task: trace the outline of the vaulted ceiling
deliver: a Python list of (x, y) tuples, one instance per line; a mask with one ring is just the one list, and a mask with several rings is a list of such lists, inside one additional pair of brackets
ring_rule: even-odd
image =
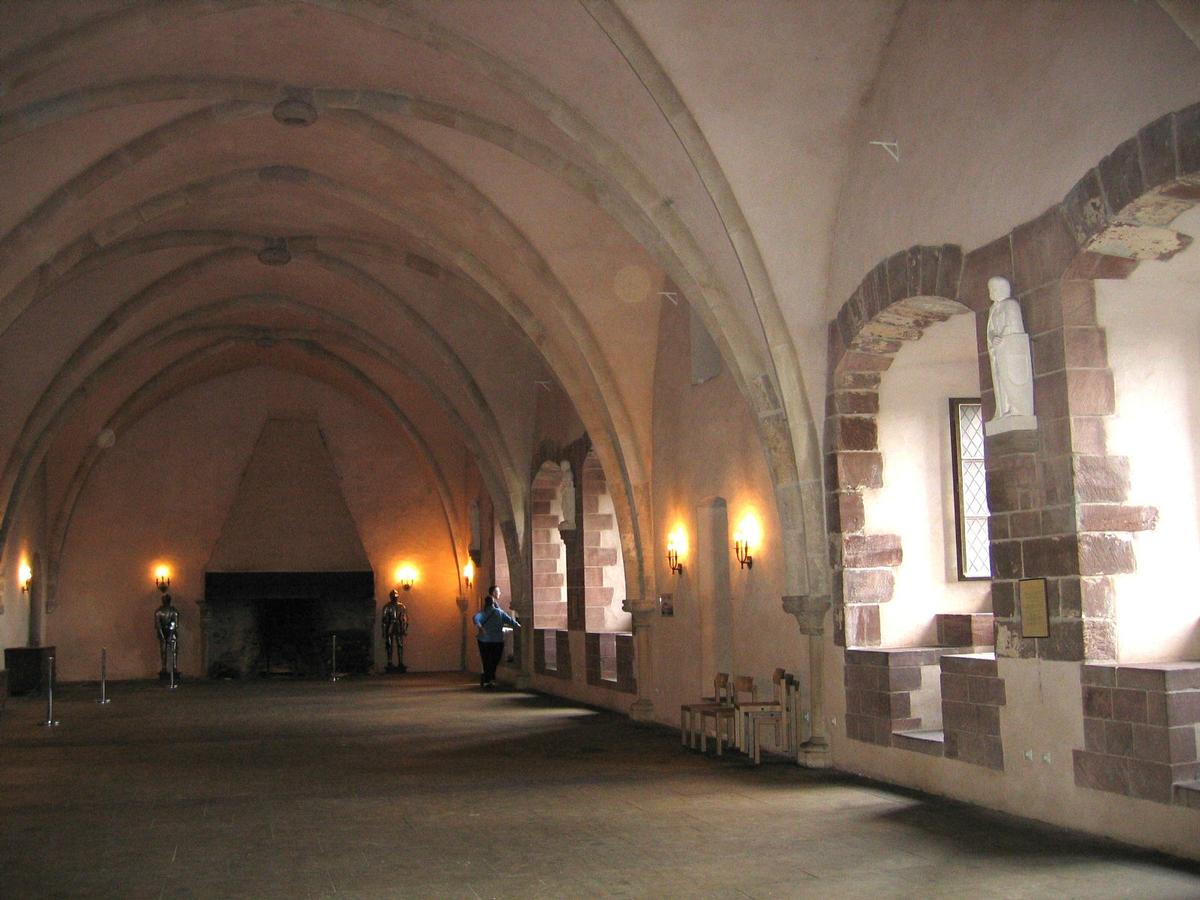
[[(71, 433), (78, 454), (98, 428), (115, 427), (212, 373), (266, 363), (301, 370), (362, 400), (403, 407), (415, 392), (435, 400), (477, 459), (493, 493), (519, 499), (527, 479), (536, 391), (550, 384), (567, 392), (608, 467), (633, 490), (649, 478), (652, 385), (661, 291), (683, 291), (703, 315), (740, 381), (777, 380), (776, 361), (792, 354), (773, 285), (807, 296), (819, 321), (832, 222), (852, 121), (897, 11), (893, 2), (750, 4), (731, 22), (723, 5), (542, 2), (383, 3), (366, 0), (153, 0), (113, 2), (7, 4), (0, 8), (0, 373), (4, 385), (0, 443), (7, 451), (3, 489), (20, 488), (32, 461)], [(790, 251), (765, 261), (747, 230), (757, 228), (794, 234)]]

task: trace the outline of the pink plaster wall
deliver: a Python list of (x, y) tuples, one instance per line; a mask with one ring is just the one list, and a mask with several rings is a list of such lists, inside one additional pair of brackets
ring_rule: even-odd
[[(689, 350), (689, 317), (686, 304), (663, 303), (660, 324), (660, 340), (655, 372), (653, 535), (647, 554), (655, 568), (659, 593), (674, 594), (674, 616), (654, 618), (651, 634), (655, 680), (651, 694), (655, 719), (677, 725), (679, 704), (697, 700), (706, 682), (710, 694), (713, 672), (701, 672), (699, 570), (706, 563), (697, 553), (697, 506), (714, 497), (723, 497), (728, 505), (730, 536), (744, 513), (753, 509), (762, 521), (763, 541), (751, 569), (740, 569), (729, 547), (732, 606), (732, 666), (737, 674), (754, 675), (764, 691), (774, 668), (781, 666), (795, 673), (807, 672), (807, 656), (796, 620), (782, 610), (783, 566), (779, 541), (780, 530), (763, 449), (749, 410), (727, 370), (700, 385), (692, 386)], [(689, 535), (690, 551), (681, 575), (670, 574), (665, 561), (667, 534), (680, 523)]]
[[(267, 369), (251, 369), (201, 384), (158, 407), (123, 434), (98, 465), (85, 488), (64, 549), (57, 610), (48, 618), (48, 640), (60, 646), (61, 670), (65, 679), (94, 678), (99, 648), (108, 649), (111, 678), (150, 677), (159, 669), (151, 615), (158, 602), (150, 570), (159, 559), (173, 567), (172, 592), (182, 615), (181, 669), (187, 677), (201, 674), (198, 600), (202, 598), (204, 573), (253, 446), (267, 416), (314, 415), (323, 429), (346, 501), (376, 575), (377, 605), (384, 603), (396, 565), (406, 560), (420, 569), (421, 579), (406, 600), (412, 620), (405, 661), (416, 670), (458, 669), (461, 619), (456, 606), (457, 568), (440, 503), (421, 461), (394, 425), (325, 386), (298, 375)], [(462, 472), (466, 462), (458, 445), (446, 444), (438, 449), (458, 462), (449, 472)]]

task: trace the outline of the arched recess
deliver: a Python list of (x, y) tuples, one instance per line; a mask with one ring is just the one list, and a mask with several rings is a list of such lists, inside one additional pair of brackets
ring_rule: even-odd
[(903, 553), (900, 535), (867, 533), (863, 491), (883, 487), (883, 461), (878, 444), (879, 389), (883, 375), (905, 342), (918, 340), (929, 325), (971, 310), (956, 300), (962, 268), (962, 250), (953, 244), (934, 247), (913, 247), (878, 264), (841, 309), (829, 330), (829, 368), (825, 431), (827, 517), (830, 534), (830, 560), (834, 571), (835, 639), (840, 646), (863, 647), (880, 646), (880, 605), (891, 600), (894, 583), (893, 569), (901, 563)]
[(563, 521), (563, 469), (556, 463), (547, 460), (539, 468), (533, 479), (530, 492), (533, 605), (533, 623), (535, 628), (553, 631), (568, 629), (567, 576), (566, 547), (559, 529)]
[(583, 545), (583, 570), (585, 630), (589, 632), (629, 632), (632, 628), (631, 614), (623, 608), (626, 598), (623, 562), (621, 556), (621, 542), (612, 498), (609, 494), (603, 468), (594, 450), (588, 450), (581, 470)]

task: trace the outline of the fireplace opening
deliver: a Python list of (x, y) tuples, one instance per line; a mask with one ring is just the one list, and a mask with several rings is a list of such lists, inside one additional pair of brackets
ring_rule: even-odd
[(332, 673), (335, 637), (337, 648), (337, 672), (355, 674), (370, 672), (373, 655), (372, 635), (375, 616), (374, 581), (372, 572), (334, 572), (330, 573), (207, 573), (204, 611), (206, 672), (213, 678), (273, 677), (278, 678), (322, 678)]

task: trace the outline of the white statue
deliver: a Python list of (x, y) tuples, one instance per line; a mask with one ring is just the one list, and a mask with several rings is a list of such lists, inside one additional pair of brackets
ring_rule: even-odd
[(987, 326), (987, 345), (989, 354), (995, 403), (995, 415), (985, 426), (985, 433), (990, 435), (1012, 430), (1028, 430), (1037, 428), (1034, 413), (1032, 365), (1029, 338), (1024, 329), (1020, 303), (1012, 297), (1010, 282), (1004, 277), (996, 276), (988, 280), (988, 292), (992, 303)]

